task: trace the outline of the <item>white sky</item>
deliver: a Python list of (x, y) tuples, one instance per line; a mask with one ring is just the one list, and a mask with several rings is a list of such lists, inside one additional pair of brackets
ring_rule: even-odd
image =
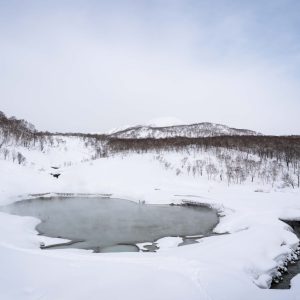
[(295, 0), (245, 1), (166, 1), (0, 1), (0, 110), (7, 114), (26, 119), (42, 130), (58, 131), (102, 132), (124, 125), (145, 123), (149, 120), (166, 116), (172, 116), (191, 123), (208, 121), (225, 124), (233, 127), (253, 129), (268, 134), (300, 134), (300, 29), (300, 2)]

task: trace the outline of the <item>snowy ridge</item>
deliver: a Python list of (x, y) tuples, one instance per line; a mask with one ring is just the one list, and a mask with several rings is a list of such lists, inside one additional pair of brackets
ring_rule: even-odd
[(161, 117), (163, 118), (159, 118), (153, 119), (147, 122), (137, 125), (128, 125), (122, 126), (118, 128), (115, 128), (107, 132), (109, 133), (106, 134), (110, 135), (114, 133), (115, 133), (126, 130), (126, 129), (133, 128), (139, 126), (158, 127), (167, 127), (179, 125), (189, 125), (185, 122), (181, 120), (173, 117)]
[(252, 136), (255, 135), (262, 135), (259, 133), (251, 130), (231, 128), (231, 127), (224, 125), (211, 123), (207, 122), (198, 123), (187, 125), (176, 125), (160, 127), (154, 126), (139, 125), (112, 132), (109, 136), (116, 138), (124, 138), (128, 139), (137, 138), (161, 138), (184, 137), (188, 137), (192, 138), (205, 137), (232, 135), (239, 135), (237, 136), (248, 135)]

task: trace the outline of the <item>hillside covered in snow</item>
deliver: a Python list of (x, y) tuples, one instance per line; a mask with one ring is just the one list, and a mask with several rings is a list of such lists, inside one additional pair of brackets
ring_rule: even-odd
[(228, 136), (236, 135), (240, 136), (245, 135), (251, 136), (252, 135), (259, 135), (261, 134), (254, 131), (243, 129), (239, 129), (231, 128), (225, 125), (203, 122), (205, 123), (200, 123), (185, 125), (159, 126), (155, 125), (156, 124), (145, 126), (135, 126), (127, 128), (117, 131), (111, 133), (110, 136), (117, 138), (126, 138), (130, 139), (141, 138), (161, 138), (184, 137), (188, 137), (192, 138), (217, 136), (230, 135)]
[[(85, 134), (76, 133), (64, 134), (37, 131), (33, 125), (25, 121), (7, 117), (1, 112), (0, 117), (0, 159), (26, 166), (37, 167), (43, 170), (48, 170), (52, 167), (64, 167), (105, 157), (113, 157), (117, 155), (125, 156), (135, 153), (150, 153), (160, 163), (162, 168), (173, 170), (178, 177), (184, 174), (193, 177), (207, 177), (209, 181), (225, 182), (229, 185), (236, 184), (257, 184), (275, 187), (286, 187), (293, 188), (300, 187), (300, 138), (296, 136), (287, 137), (265, 136), (256, 134), (252, 131), (238, 130), (208, 123), (160, 128), (153, 128), (157, 130), (170, 130), (185, 135), (166, 138), (117, 137), (119, 132), (109, 135)], [(203, 133), (205, 127), (206, 137), (192, 137)], [(222, 131), (222, 135), (214, 136)], [(171, 162), (168, 157), (174, 157)]]

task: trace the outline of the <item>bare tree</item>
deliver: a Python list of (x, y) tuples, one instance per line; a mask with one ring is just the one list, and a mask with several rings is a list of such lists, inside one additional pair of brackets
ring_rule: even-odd
[(226, 173), (228, 186), (229, 186), (234, 177), (234, 171), (232, 166), (227, 163), (226, 166)]
[(11, 154), (13, 162), (17, 159), (17, 154), (15, 150), (13, 150)]
[(298, 161), (297, 166), (295, 170), (295, 174), (297, 178), (297, 185), (299, 189), (300, 187), (300, 164)]
[(204, 160), (196, 160), (196, 167), (200, 173), (201, 177), (203, 174), (203, 168), (205, 165), (206, 164)]
[(294, 190), (295, 185), (295, 181), (293, 177), (288, 173), (287, 172), (285, 173), (284, 174), (282, 178), (283, 181), (286, 186), (291, 186)]
[(272, 181), (272, 187), (273, 187), (275, 182), (277, 179), (279, 171), (279, 167), (277, 162), (275, 161), (273, 161), (271, 165), (270, 171), (269, 171)]
[(184, 157), (181, 161), (182, 164), (182, 168), (184, 168), (188, 160), (188, 157)]
[(213, 163), (208, 163), (210, 164), (206, 165), (206, 172), (209, 180), (218, 173), (218, 169), (216, 167)]
[(246, 167), (251, 177), (251, 182), (253, 182), (256, 174), (257, 174), (258, 171), (260, 166), (259, 167), (259, 162), (257, 162), (254, 160), (246, 160), (245, 163), (246, 163)]
[(181, 174), (181, 171), (178, 167), (176, 170), (176, 174), (177, 176)]
[(19, 164), (23, 164), (26, 160), (26, 159), (19, 151), (17, 154), (17, 160)]
[(4, 148), (2, 152), (3, 152), (3, 156), (5, 160), (6, 160), (9, 154), (9, 150), (6, 148)]
[(240, 166), (242, 165), (236, 165), (234, 168), (234, 173), (233, 173), (236, 179), (236, 183), (241, 183), (246, 180), (246, 175), (242, 167)]
[(191, 169), (191, 165), (189, 164), (188, 163), (187, 170), (188, 176), (190, 173)]

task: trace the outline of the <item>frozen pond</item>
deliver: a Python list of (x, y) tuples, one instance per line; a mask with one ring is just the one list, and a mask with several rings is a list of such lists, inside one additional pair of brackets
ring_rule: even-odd
[(36, 228), (38, 232), (46, 236), (53, 237), (61, 237), (74, 241), (66, 245), (55, 246), (57, 247), (67, 247), (87, 249), (91, 249), (97, 252), (106, 252), (139, 251), (135, 244), (145, 242), (153, 242), (163, 237), (172, 236), (178, 236), (209, 235), (218, 222), (218, 217), (216, 211), (207, 207), (190, 207), (163, 205), (156, 205), (140, 204), (126, 200), (109, 198), (93, 197), (55, 197), (49, 198), (38, 198), (16, 202), (5, 207), (4, 211), (14, 214), (25, 216), (32, 216), (36, 217), (42, 221)]

